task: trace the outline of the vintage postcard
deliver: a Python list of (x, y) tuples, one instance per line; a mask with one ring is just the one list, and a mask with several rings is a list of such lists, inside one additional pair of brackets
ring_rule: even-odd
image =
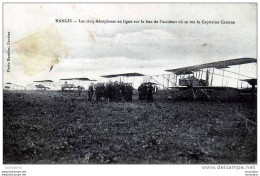
[[(210, 164), (214, 167), (225, 164), (243, 164), (244, 170), (236, 171), (243, 173), (253, 171), (257, 160), (257, 10), (257, 3), (3, 3), (3, 164), (174, 164)], [(208, 169), (206, 165), (201, 169)]]

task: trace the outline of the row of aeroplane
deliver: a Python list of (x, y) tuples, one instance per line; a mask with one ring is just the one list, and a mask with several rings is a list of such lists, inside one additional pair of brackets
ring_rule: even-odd
[[(232, 72), (227, 69), (231, 66), (238, 66), (253, 63), (257, 64), (257, 59), (253, 58), (239, 58), (227, 60), (196, 65), (185, 67), (164, 70), (175, 76), (174, 78), (168, 79), (168, 83), (171, 82), (173, 86), (164, 86), (164, 84), (159, 81), (156, 81), (152, 76), (144, 75), (140, 73), (128, 73), (104, 75), (100, 77), (107, 78), (110, 82), (112, 78), (119, 78), (120, 83), (126, 77), (150, 77), (149, 82), (158, 85), (162, 85), (164, 89), (170, 90), (171, 89), (177, 89), (183, 91), (189, 89), (193, 91), (194, 88), (203, 90), (222, 89), (226, 89), (228, 86), (223, 85), (223, 79), (234, 79), (238, 82), (245, 82), (253, 88), (251, 89), (255, 91), (257, 83), (257, 78), (249, 76), (244, 73), (236, 72)], [(60, 79), (59, 85), (62, 91), (74, 89), (81, 87), (84, 89), (84, 86), (78, 86), (85, 83), (89, 84), (91, 83), (95, 85), (96, 80), (91, 79), (84, 77), (79, 78), (66, 78)], [(55, 85), (54, 81), (50, 80), (43, 80), (39, 81), (34, 81), (34, 87), (37, 89), (46, 90), (51, 89), (50, 86)], [(213, 80), (216, 75), (222, 77), (222, 84), (217, 86), (212, 84)], [(11, 83), (6, 83), (5, 89), (9, 89), (10, 87), (16, 85)], [(230, 72), (235, 75), (238, 77), (232, 77), (228, 75), (223, 73)], [(216, 70), (221, 70), (222, 74), (217, 73)], [(243, 77), (245, 79), (239, 79)]]

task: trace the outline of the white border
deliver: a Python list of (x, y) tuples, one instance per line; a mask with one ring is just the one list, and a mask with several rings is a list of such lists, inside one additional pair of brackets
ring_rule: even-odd
[[(206, 176), (213, 175), (219, 176), (219, 175), (223, 176), (227, 175), (228, 176), (233, 175), (240, 176), (245, 176), (245, 170), (226, 170), (228, 169), (223, 170), (219, 169), (213, 170), (203, 170), (201, 165), (3, 165), (3, 147), (3, 129), (1, 128), (0, 133), (1, 137), (0, 144), (1, 155), (0, 159), (1, 167), (1, 173), (6, 167), (13, 166), (22, 167), (22, 171), (23, 170), (27, 171), (27, 176), (42, 176), (53, 175), (57, 176), (61, 175), (65, 176), (78, 175), (98, 175), (107, 176), (111, 175), (116, 176), (130, 176), (141, 175), (156, 176), (165, 175), (169, 176), (176, 175), (193, 175)], [(197, 1), (193, 0), (191, 1), (181, 1), (186, 3), (190, 2), (209, 3), (213, 3), (226, 2), (222, 0), (217, 2), (211, 1), (203, 1), (205, 0)], [(0, 105), (1, 114), (3, 114), (3, 93), (1, 93), (1, 107)], [(246, 1), (239, 0), (237, 1), (231, 0), (228, 2), (235, 3), (243, 3)], [(113, 3), (106, 0), (97, 0), (97, 2)], [(2, 81), (1, 88), (3, 90), (3, 75), (0, 71)], [(165, 3), (178, 2), (176, 1), (163, 1)], [(43, 2), (41, 1), (34, 1), (30, 0), (25, 2)], [(68, 0), (62, 1), (56, 1), (57, 2), (72, 2)], [(8, 0), (4, 2), (16, 2), (18, 1)], [(142, 1), (146, 3), (150, 2), (155, 3), (155, 1)], [(260, 170), (258, 164), (256, 166), (256, 170)], [(3, 118), (0, 118), (2, 128)], [(132, 3), (139, 1), (126, 1)], [(46, 2), (52, 2), (54, 1), (48, 0)], [(116, 0), (117, 3), (123, 1)], [(1, 14), (1, 20), (3, 19), (2, 17), (3, 11)], [(1, 68), (3, 68), (2, 61), (1, 63)], [(79, 2), (86, 2), (86, 1), (76, 1)], [(259, 140), (259, 132), (258, 134), (258, 142)], [(3, 31), (1, 27), (1, 34)], [(259, 27), (258, 29), (257, 33), (259, 33)], [(259, 150), (259, 144), (258, 146), (258, 152)], [(217, 167), (219, 165), (213, 165)], [(213, 166), (211, 165), (205, 165), (208, 166)], [(92, 1), (87, 1), (88, 3)], [(259, 161), (259, 156), (257, 160)], [(236, 166), (241, 166), (240, 164)], [(1, 46), (2, 53), (3, 51)], [(259, 24), (259, 17), (258, 22)], [(3, 27), (3, 20), (2, 25)], [(258, 107), (259, 109), (259, 102)]]

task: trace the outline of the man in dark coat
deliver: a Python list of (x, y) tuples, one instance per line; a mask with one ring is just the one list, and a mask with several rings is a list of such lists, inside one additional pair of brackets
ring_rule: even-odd
[(149, 84), (147, 87), (147, 102), (153, 102), (153, 88), (152, 84)]
[(147, 88), (146, 84), (142, 83), (138, 88), (139, 96), (139, 100), (141, 100), (141, 102), (146, 99), (147, 95), (146, 96), (147, 92)]
[(133, 91), (133, 87), (129, 84), (127, 84), (125, 88), (125, 100), (129, 102), (133, 101), (132, 100)]
[(93, 93), (94, 95), (94, 89), (93, 84), (92, 82), (89, 86), (88, 91), (88, 100), (91, 101), (92, 101)]
[(78, 89), (78, 95), (80, 96), (82, 92), (83, 87), (79, 86), (77, 87)]
[(121, 98), (122, 101), (125, 101), (126, 97), (126, 90), (125, 89), (126, 85), (124, 83), (120, 83), (120, 86)]
[(104, 97), (105, 99), (105, 87), (104, 83), (101, 83), (100, 86), (99, 90), (100, 92), (100, 99), (102, 102)]
[(141, 100), (142, 102), (142, 93), (141, 95), (142, 85), (144, 84), (141, 84), (138, 88), (138, 100)]
[(95, 87), (95, 89), (96, 101), (100, 101), (100, 84), (97, 84)]
[(116, 102), (117, 102), (121, 101), (122, 97), (121, 90), (121, 86), (117, 83), (119, 82), (115, 82), (115, 98)]
[(129, 95), (129, 101), (133, 102), (132, 101), (133, 97), (133, 87), (134, 86), (130, 85), (128, 87), (129, 91), (128, 89), (129, 93), (128, 91)]
[(105, 94), (106, 100), (110, 102), (113, 101), (113, 87), (111, 83), (108, 83), (105, 88)]

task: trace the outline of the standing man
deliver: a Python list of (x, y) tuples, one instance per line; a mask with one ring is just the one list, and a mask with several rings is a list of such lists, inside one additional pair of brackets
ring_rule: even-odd
[(126, 84), (125, 90), (125, 94), (126, 96), (125, 100), (129, 102), (132, 102), (133, 88), (130, 84)]
[(153, 102), (153, 87), (151, 83), (147, 86), (147, 102)]
[(126, 86), (123, 82), (121, 83), (120, 84), (120, 88), (121, 96), (121, 100), (124, 102), (126, 98), (126, 92), (125, 88), (126, 90)]
[(115, 87), (115, 83), (114, 83), (112, 84), (111, 85), (111, 101), (116, 101), (116, 96), (115, 93), (116, 95), (115, 90), (116, 92)]
[(80, 96), (82, 92), (82, 87), (80, 86), (78, 86), (78, 95)]
[(96, 101), (100, 101), (100, 83), (99, 83), (95, 85), (95, 91)]
[(142, 103), (142, 88), (143, 84), (141, 84), (138, 88), (138, 98)]
[(115, 83), (115, 98), (116, 102), (117, 102), (121, 101), (122, 97), (120, 84), (118, 84), (117, 80)]
[(113, 87), (111, 83), (108, 83), (106, 86), (105, 93), (106, 91), (105, 95), (106, 93), (106, 100), (109, 102), (113, 101), (113, 94), (112, 90), (113, 92)]
[(105, 87), (104, 83), (101, 83), (100, 87), (99, 91), (100, 89), (100, 99), (102, 102), (105, 98)]
[(92, 82), (89, 86), (88, 93), (88, 100), (91, 101), (92, 101), (93, 93), (94, 95), (94, 89), (93, 84)]
[(139, 99), (141, 102), (146, 99), (147, 95), (147, 88), (146, 84), (142, 83), (138, 88), (139, 95)]

